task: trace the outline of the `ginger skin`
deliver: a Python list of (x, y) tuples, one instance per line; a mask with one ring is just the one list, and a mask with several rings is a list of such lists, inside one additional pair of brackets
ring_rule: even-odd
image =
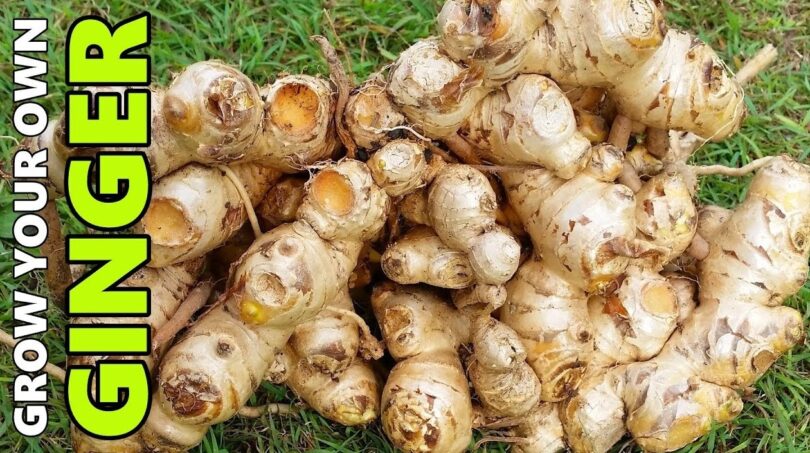
[[(361, 337), (356, 321), (333, 311), (324, 310), (315, 319), (297, 326), (285, 350), (290, 366), (285, 383), (311, 407), (327, 418), (346, 426), (366, 425), (379, 418), (381, 386), (370, 362), (361, 357), (361, 350), (370, 347), (375, 350), (375, 359), (380, 358), (382, 351), (375, 345), (366, 345), (362, 343), (375, 340)], [(354, 312), (348, 289), (344, 288), (340, 295), (327, 306)]]
[[(623, 434), (626, 428), (644, 450), (659, 452), (676, 450), (708, 432), (713, 422), (723, 423), (733, 420), (743, 408), (738, 392), (752, 384), (783, 354), (803, 338), (804, 329), (801, 314), (781, 304), (805, 284), (810, 247), (805, 239), (810, 228), (810, 167), (786, 157), (777, 157), (759, 171), (753, 180), (746, 199), (729, 215), (723, 210), (713, 210), (720, 219), (706, 230), (709, 249), (708, 257), (699, 263), (700, 305), (696, 308), (680, 300), (678, 305), (692, 312), (689, 317), (678, 316), (682, 327), (673, 333), (657, 356), (649, 361), (632, 363), (613, 368), (609, 375), (592, 375), (579, 387), (577, 396), (565, 404), (563, 420), (569, 443), (575, 451), (607, 451)], [(593, 411), (588, 400), (611, 404), (612, 410)]]
[(463, 127), (462, 132), (476, 148), (481, 158), (503, 165), (539, 165), (568, 180), (584, 169), (591, 156), (590, 141), (578, 131), (573, 108), (563, 92), (552, 80), (540, 75), (529, 74), (519, 76), (488, 96), (478, 104)]
[(478, 283), (497, 285), (506, 283), (515, 273), (519, 264), (520, 252), (520, 245), (510, 231), (496, 223), (497, 200), (489, 181), (482, 173), (468, 166), (462, 165), (448, 165), (439, 172), (429, 189), (427, 207), (432, 227), (445, 244), (467, 254)]
[(429, 137), (436, 138), (445, 138), (453, 135), (469, 116), (476, 103), (484, 97), (489, 90), (481, 86), (481, 73), (455, 61), (442, 50), (438, 38), (421, 40), (403, 52), (390, 70), (388, 85), (388, 92), (394, 102), (411, 123)]
[(381, 260), (382, 269), (388, 278), (400, 284), (409, 284), (424, 283), (441, 288), (459, 289), (469, 287), (475, 283), (475, 275), (466, 254), (444, 244), (434, 231), (427, 227), (419, 226), (412, 229), (395, 243), (389, 246), (383, 254)]
[(458, 350), (463, 345), (471, 343), (474, 348), (466, 366), (473, 386), (488, 415), (497, 417), (523, 415), (533, 410), (538, 404), (540, 385), (539, 380), (525, 360), (526, 356), (518, 337), (510, 328), (489, 316), (467, 316), (429, 290), (415, 286), (401, 286), (385, 282), (374, 289), (372, 304), (389, 351), (398, 362), (390, 374), (382, 395), (382, 426), (396, 447), (408, 452), (461, 452), (467, 448), (471, 439), (474, 415), (466, 377)]
[(469, 321), (458, 315), (454, 308), (429, 291), (418, 287), (400, 287), (390, 284), (382, 284), (375, 288), (372, 300), (375, 315), (381, 327), (388, 350), (398, 363), (391, 371), (382, 393), (382, 427), (388, 437), (396, 447), (408, 452), (462, 452), (467, 448), (472, 438), (473, 410), (466, 377), (457, 350), (470, 336)]
[(405, 126), (406, 121), (404, 116), (393, 103), (386, 90), (385, 82), (379, 75), (375, 75), (351, 93), (347, 102), (344, 117), (348, 130), (356, 144), (361, 148), (371, 151), (378, 149), (388, 143), (390, 134)]
[(707, 139), (722, 140), (738, 130), (746, 110), (743, 101), (743, 90), (711, 48), (686, 33), (674, 30), (667, 31), (659, 2), (647, 0), (581, 2), (577, 0), (560, 0), (557, 8), (551, 12), (545, 25), (540, 27), (529, 43), (522, 72), (548, 74), (559, 83), (589, 87), (604, 87), (623, 115), (650, 127), (690, 131)]
[[(270, 168), (249, 164), (234, 165), (233, 170), (250, 198), (244, 201), (235, 185), (221, 170), (193, 163), (163, 178), (154, 186), (151, 201), (146, 213), (134, 230), (140, 233), (147, 234), (152, 238), (151, 260), (149, 266), (162, 267), (202, 256), (223, 244), (237, 232), (247, 220), (246, 203), (259, 204), (270, 184), (280, 176), (279, 172)], [(211, 191), (210, 187), (221, 187), (219, 191)]]

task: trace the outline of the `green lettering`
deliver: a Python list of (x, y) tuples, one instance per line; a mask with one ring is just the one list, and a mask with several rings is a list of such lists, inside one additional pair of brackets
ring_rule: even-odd
[(92, 355), (96, 354), (111, 355), (115, 354), (122, 355), (147, 355), (150, 351), (150, 327), (144, 324), (139, 326), (95, 325), (69, 325), (67, 329), (67, 350), (69, 354), (78, 355)]
[(149, 293), (147, 289), (135, 288), (126, 288), (112, 289), (128, 276), (148, 261), (149, 238), (143, 236), (117, 237), (94, 236), (90, 237), (73, 237), (67, 239), (68, 259), (69, 263), (105, 263), (75, 283), (69, 288), (67, 296), (67, 310), (69, 315), (76, 316), (99, 314), (145, 316), (149, 314)]
[(68, 92), (66, 109), (67, 125), (67, 143), (71, 146), (106, 145), (120, 145), (143, 146), (148, 145), (150, 141), (150, 95), (148, 91), (128, 90), (124, 94), (126, 110), (124, 116), (119, 115), (120, 107), (120, 98), (118, 94), (112, 93), (100, 93), (95, 96), (97, 102), (96, 115), (92, 114), (91, 104), (92, 99), (90, 92)]
[[(101, 438), (118, 438), (126, 436), (137, 430), (145, 420), (148, 414), (150, 399), (149, 376), (147, 367), (142, 361), (125, 363), (117, 362), (108, 363), (103, 361), (98, 364), (97, 373), (94, 368), (74, 367), (67, 370), (66, 393), (67, 407), (73, 421), (83, 430)], [(91, 389), (91, 383), (95, 376), (97, 401), (94, 403)]]
[(68, 49), (67, 60), (67, 83), (71, 85), (115, 84), (120, 85), (149, 84), (149, 57), (144, 55), (130, 55), (131, 52), (148, 44), (149, 40), (150, 18), (149, 14), (142, 14), (122, 22), (113, 28), (103, 20), (93, 17), (84, 17), (75, 22), (68, 33), (67, 42)]
[(66, 180), (66, 198), (69, 205), (80, 220), (94, 228), (111, 230), (126, 228), (135, 223), (144, 213), (148, 205), (151, 188), (151, 178), (146, 159), (142, 153), (100, 153), (96, 159), (96, 179), (98, 196), (90, 191), (90, 175), (93, 158), (76, 158), (68, 160)]

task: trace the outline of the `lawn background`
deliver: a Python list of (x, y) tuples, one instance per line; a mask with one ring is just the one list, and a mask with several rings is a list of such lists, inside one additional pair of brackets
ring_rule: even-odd
[[(161, 84), (192, 62), (215, 57), (237, 66), (261, 85), (283, 72), (325, 73), (325, 65), (309, 35), (324, 34), (336, 45), (358, 81), (394, 59), (408, 45), (432, 33), (439, 0), (281, 0), (226, 2), (166, 0), (151, 2), (153, 79)], [(724, 143), (705, 146), (693, 160), (698, 163), (713, 162), (737, 166), (768, 154), (787, 153), (807, 163), (810, 150), (810, 65), (808, 61), (810, 10), (802, 0), (751, 0), (745, 1), (699, 0), (695, 1), (666, 1), (670, 24), (691, 30), (710, 43), (734, 70), (767, 41), (776, 45), (781, 54), (775, 65), (747, 88), (749, 115), (740, 133)], [(807, 342), (779, 361), (746, 398), (745, 411), (732, 427), (716, 426), (709, 435), (682, 451), (713, 451), (810, 452), (810, 439), (805, 431), (810, 420), (810, 374), (807, 361), (810, 353)], [(13, 17), (49, 17), (49, 95), (44, 104), (53, 117), (62, 107), (64, 99), (64, 35), (72, 21), (86, 14), (102, 15), (115, 22), (142, 11), (147, 3), (128, 0), (94, 1), (4, 1), (0, 26), (1, 103), (0, 154), (5, 169), (16, 135), (11, 129), (12, 101), (12, 41), (18, 36), (12, 29)], [(306, 410), (299, 417), (267, 417), (257, 420), (235, 419), (210, 431), (198, 452), (283, 451), (391, 451), (379, 428), (353, 429), (334, 425)], [(17, 434), (12, 425), (10, 390), (15, 369), (7, 349), (0, 347), (0, 452), (60, 452), (70, 448), (67, 438), (68, 421), (61, 398), (62, 385), (51, 383), (51, 422), (43, 438), (27, 439)], [(44, 291), (41, 278), (12, 281), (11, 198), (8, 185), (0, 181), (0, 327), (11, 330), (12, 290)], [(701, 200), (732, 208), (744, 195), (747, 179), (709, 178), (702, 183)], [(50, 330), (42, 337), (48, 346), (52, 363), (64, 363), (62, 336), (64, 317), (56, 310), (49, 311)], [(282, 387), (264, 385), (252, 402), (287, 401), (296, 399)], [(787, 303), (810, 316), (810, 284)], [(66, 218), (65, 231), (83, 231), (75, 220)], [(505, 451), (503, 445), (487, 444), (481, 451)], [(622, 441), (616, 450), (633, 451), (632, 444)]]

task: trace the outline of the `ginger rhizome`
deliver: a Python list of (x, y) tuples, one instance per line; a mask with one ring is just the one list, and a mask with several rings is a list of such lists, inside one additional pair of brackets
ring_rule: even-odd
[[(402, 284), (425, 283), (446, 288), (460, 289), (475, 283), (483, 285), (503, 285), (515, 274), (520, 260), (520, 244), (510, 230), (496, 222), (498, 205), (496, 195), (488, 179), (480, 172), (466, 165), (450, 164), (442, 167), (429, 187), (427, 193), (414, 192), (405, 198), (401, 207), (406, 218), (412, 217), (411, 210), (419, 218), (409, 220), (430, 225), (432, 229), (421, 227), (408, 233), (387, 249), (382, 258), (382, 267), (390, 279)], [(418, 204), (410, 208), (406, 206), (409, 199)]]
[[(284, 381), (304, 402), (327, 418), (347, 426), (370, 424), (379, 417), (381, 385), (369, 361), (379, 359), (383, 353), (376, 339), (364, 337), (355, 319), (345, 313), (354, 312), (348, 289), (344, 288), (335, 300), (328, 303), (327, 308), (313, 320), (298, 325), (291, 337), (285, 352), (287, 367)], [(329, 307), (342, 311), (330, 311)]]
[(478, 101), (486, 95), (489, 90), (482, 86), (480, 72), (454, 60), (441, 49), (439, 41), (435, 38), (420, 41), (403, 52), (389, 72), (388, 89), (392, 99), (409, 121), (430, 137), (441, 138), (454, 134), (469, 116)]
[[(387, 195), (374, 184), (365, 164), (347, 160), (322, 169), (307, 185), (307, 195), (295, 222), (282, 225), (258, 238), (232, 268), (227, 289), (216, 306), (199, 319), (165, 355), (157, 377), (157, 388), (149, 417), (138, 435), (146, 449), (185, 450), (199, 443), (210, 425), (229, 419), (244, 405), (299, 325), (314, 319), (325, 306), (339, 297), (355, 265), (364, 241), (374, 236), (383, 225), (389, 201)], [(366, 410), (357, 409), (362, 415)]]
[(454, 59), (483, 67), (486, 84), (497, 86), (509, 81), (521, 69), (521, 65), (528, 49), (526, 44), (537, 29), (544, 21), (543, 9), (538, 6), (546, 0), (503, 0), (499, 1), (483, 0), (447, 0), (437, 18), (439, 33), (441, 37), (444, 50)]
[[(177, 75), (167, 88), (155, 87), (151, 88), (151, 139), (149, 147), (144, 149), (150, 164), (152, 176), (156, 180), (191, 163), (199, 163), (213, 166), (236, 162), (253, 163), (288, 173), (299, 172), (306, 166), (331, 157), (337, 146), (334, 120), (335, 100), (331, 82), (321, 78), (303, 75), (285, 76), (260, 89), (237, 69), (217, 61), (206, 61), (193, 64)], [(52, 147), (54, 159), (49, 165), (53, 187), (61, 193), (65, 159), (89, 150), (66, 147), (64, 133), (64, 118), (54, 120), (35, 145)], [(107, 89), (94, 89), (103, 95)]]
[(422, 143), (404, 139), (399, 139), (388, 143), (373, 154), (367, 164), (376, 183), (384, 189), (392, 197), (407, 195), (428, 184), (432, 181), (438, 171), (443, 167), (444, 163), (439, 156), (426, 156), (426, 148)]
[(264, 164), (288, 173), (299, 171), (307, 165), (329, 158), (337, 147), (337, 138), (333, 122), (335, 103), (332, 84), (325, 79), (303, 75), (293, 75), (279, 78), (272, 84), (263, 88), (260, 93), (265, 103), (265, 112), (263, 129), (255, 160)]
[[(359, 244), (350, 242), (333, 244), (322, 240), (304, 221), (284, 225), (268, 233), (254, 243), (233, 272), (232, 288), (223, 304), (199, 320), (178, 343), (166, 353), (158, 378), (158, 388), (147, 423), (142, 430), (143, 441), (151, 448), (186, 449), (198, 444), (210, 425), (231, 418), (247, 400), (261, 380), (276, 351), (284, 346), (298, 321), (310, 319), (327, 300), (337, 296), (337, 289), (330, 289), (329, 285), (341, 285), (353, 266), (352, 256), (359, 251)], [(298, 271), (295, 275), (287, 269), (294, 264)]]
[(605, 87), (621, 113), (632, 119), (656, 128), (686, 130), (709, 139), (723, 139), (737, 130), (745, 113), (742, 88), (731, 76), (725, 65), (710, 47), (686, 33), (674, 30), (667, 31), (662, 12), (654, 0), (603, 1), (585, 2), (574, 0), (561, 0), (529, 43), (523, 71), (549, 75), (559, 83), (581, 86)]
[[(467, 316), (427, 288), (384, 283), (374, 288), (372, 304), (389, 352), (398, 363), (391, 371), (382, 393), (382, 425), (387, 435), (398, 448), (410, 452), (432, 451), (461, 452), (469, 446), (475, 416), (465, 374), (465, 367), (485, 413), (494, 416), (519, 416), (534, 410), (538, 403), (540, 385), (539, 380), (525, 360), (526, 354), (516, 333), (488, 315)], [(464, 367), (459, 348), (468, 344), (472, 346), (472, 352)]]
[(468, 362), (467, 371), (477, 396), (487, 414), (503, 417), (521, 416), (535, 409), (538, 404), (541, 393), (541, 384), (533, 369), (526, 363), (527, 353), (519, 337), (512, 328), (488, 316), (475, 316), (472, 321), (471, 341), (473, 353)]
[(540, 165), (564, 178), (571, 178), (585, 167), (591, 154), (591, 142), (578, 131), (573, 108), (564, 94), (552, 80), (542, 76), (529, 74), (519, 76), (488, 96), (478, 104), (463, 127), (462, 132), (476, 148), (480, 156), (495, 163), (509, 165)]
[[(661, 130), (672, 129), (685, 130), (710, 139), (721, 140), (739, 129), (745, 110), (742, 88), (710, 47), (686, 33), (675, 30), (668, 31), (658, 2), (647, 0), (581, 2), (576, 0), (562, 0), (553, 2), (520, 0), (448, 0), (438, 18), (442, 53), (456, 60), (455, 68), (437, 69), (451, 79), (465, 68), (475, 68), (480, 72), (478, 85), (497, 87), (507, 82), (517, 73), (531, 73), (549, 75), (558, 83), (575, 86), (604, 88), (622, 114), (645, 125)], [(422, 83), (420, 97), (434, 100), (434, 104), (445, 105), (437, 101), (447, 98), (439, 93), (448, 84), (432, 85)], [(425, 119), (415, 113), (408, 118), (415, 124), (423, 124)], [(452, 132), (454, 122), (448, 120), (444, 135)], [(439, 59), (431, 58), (423, 67), (434, 66)], [(471, 93), (472, 89), (453, 91), (460, 94)], [(399, 90), (396, 85), (392, 94), (396, 97)]]
[(587, 314), (587, 294), (551, 271), (540, 259), (535, 256), (522, 265), (514, 278), (507, 285), (508, 300), (501, 312), (501, 320), (512, 328), (520, 336), (527, 351), (528, 361), (542, 383), (541, 400), (551, 402), (561, 401), (573, 392), (585, 371), (593, 353), (593, 328)]
[(387, 277), (400, 284), (411, 284), (424, 283), (437, 287), (455, 289), (467, 288), (475, 283), (475, 276), (469, 260), (465, 253), (445, 245), (435, 232), (426, 226), (420, 226), (410, 230), (395, 243), (389, 246), (383, 254), (381, 260), (382, 268)]
[[(153, 187), (151, 202), (145, 215), (137, 226), (136, 231), (149, 235), (152, 241), (150, 266), (161, 267), (202, 256), (221, 245), (241, 228), (247, 219), (247, 210), (259, 203), (272, 182), (279, 177), (279, 172), (270, 168), (249, 164), (234, 165), (232, 170), (237, 180), (232, 180), (220, 169), (207, 167), (199, 164), (191, 164), (161, 179)], [(250, 200), (243, 200), (237, 184), (243, 185)], [(216, 186), (220, 190), (211, 190)]]
[(686, 179), (679, 174), (671, 174), (663, 173), (653, 177), (643, 185), (640, 191), (636, 195), (636, 221), (638, 230), (656, 246), (661, 247), (667, 251), (661, 261), (668, 262), (682, 255), (690, 245), (697, 231), (698, 215), (691, 191)]
[(384, 387), (381, 402), (382, 412), (381, 417), (383, 430), (395, 446), (407, 452), (435, 451), (460, 452), (467, 448), (472, 438), (473, 409), (466, 376), (457, 350), (470, 336), (470, 323), (451, 306), (429, 290), (416, 287), (399, 287), (388, 283), (375, 288), (372, 303), (389, 352), (398, 363), (391, 371)]
[[(165, 121), (152, 127), (155, 137), (147, 151), (153, 166), (153, 174), (156, 178), (190, 162), (212, 164), (236, 161), (260, 163), (288, 173), (299, 171), (304, 166), (330, 157), (337, 144), (333, 121), (334, 99), (330, 82), (316, 77), (297, 75), (283, 77), (260, 90), (242, 74), (230, 67), (214, 62), (203, 62), (191, 66), (178, 75), (164, 94), (159, 89), (154, 92), (153, 106), (160, 106), (161, 110), (153, 113), (153, 122)], [(174, 153), (175, 157), (167, 162), (166, 153)], [(166, 142), (156, 139), (163, 136), (167, 137)]]
[(523, 221), (535, 247), (535, 252), (542, 256), (545, 264), (550, 270), (566, 279), (570, 284), (590, 292), (601, 292), (624, 272), (632, 259), (649, 257), (654, 260), (666, 251), (642, 238), (635, 219), (636, 202), (634, 193), (624, 185), (597, 180), (591, 172), (584, 172), (569, 180), (560, 179), (546, 170), (531, 170), (522, 172), (510, 172), (503, 175), (510, 202)]
[(278, 180), (267, 192), (259, 204), (256, 209), (256, 213), (262, 223), (263, 228), (267, 229), (271, 229), (282, 224), (294, 221), (298, 209), (303, 202), (306, 191), (305, 187), (307, 180), (302, 177), (294, 175), (287, 175)]
[[(810, 187), (810, 167), (785, 158), (776, 158), (756, 175), (744, 202), (706, 238), (710, 247), (708, 257), (699, 263), (699, 306), (686, 317), (680, 316), (683, 326), (667, 340), (659, 355), (646, 362), (636, 362), (615, 368), (605, 375), (594, 374), (579, 387), (577, 396), (561, 411), (569, 443), (577, 451), (607, 451), (628, 429), (642, 448), (651, 451), (670, 451), (682, 447), (708, 432), (713, 422), (730, 422), (743, 408), (738, 392), (754, 382), (785, 352), (803, 338), (803, 321), (798, 311), (780, 305), (805, 283), (810, 252), (806, 239), (810, 214), (808, 195)], [(605, 405), (605, 410), (594, 412), (592, 400)]]
[(566, 446), (563, 440), (564, 433), (557, 408), (554, 404), (546, 403), (541, 403), (523, 419), (521, 423), (508, 431), (513, 438), (520, 439), (515, 443), (513, 450), (518, 453), (554, 453), (564, 451)]
[(478, 283), (484, 284), (499, 285), (506, 283), (517, 270), (520, 257), (520, 244), (508, 229), (496, 223), (497, 199), (488, 179), (480, 172), (468, 166), (462, 165), (448, 165), (439, 172), (429, 189), (427, 207), (432, 227), (445, 244), (466, 253)]
[[(739, 390), (751, 385), (784, 353), (803, 338), (803, 321), (800, 312), (780, 305), (803, 286), (807, 274), (810, 246), (806, 240), (810, 226), (810, 167), (785, 158), (777, 158), (755, 175), (745, 201), (737, 208), (716, 234), (708, 239), (710, 246), (709, 256), (700, 263), (700, 305), (654, 361), (658, 368), (649, 378), (650, 388), (658, 388), (659, 370), (672, 364), (699, 378), (703, 387), (710, 388), (714, 385)], [(680, 447), (709, 431), (712, 416), (720, 423), (735, 417), (741, 408), (736, 395), (730, 398), (728, 390), (715, 390), (714, 394), (726, 396), (713, 405), (686, 390), (679, 394), (677, 403), (690, 408), (691, 412), (680, 412), (667, 430), (658, 430), (662, 422), (660, 411), (669, 408), (652, 406), (647, 401), (638, 401), (638, 416), (628, 419), (628, 428), (645, 448), (658, 451)], [(698, 353), (708, 358), (698, 360)]]
[(385, 82), (380, 75), (375, 75), (360, 86), (349, 96), (344, 114), (344, 120), (347, 126), (348, 130), (357, 146), (369, 150), (377, 149), (389, 141), (390, 136), (404, 129), (406, 120), (404, 116), (393, 103), (386, 89)]

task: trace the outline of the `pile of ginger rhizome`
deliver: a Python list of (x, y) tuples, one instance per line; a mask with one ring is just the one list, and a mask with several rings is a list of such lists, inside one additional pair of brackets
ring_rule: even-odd
[[(125, 439), (101, 442), (73, 429), (73, 445), (78, 452), (185, 451), (199, 444), (210, 426), (232, 418), (285, 411), (283, 406), (251, 407), (245, 405), (264, 380), (287, 385), (308, 409), (349, 427), (379, 422), (393, 446), (407, 452), (460, 452), (472, 447), (473, 430), (481, 430), (485, 440), (505, 440), (520, 452), (605, 452), (627, 434), (645, 451), (674, 451), (709, 432), (713, 424), (731, 423), (743, 408), (742, 394), (783, 354), (803, 338), (802, 314), (782, 304), (805, 283), (810, 252), (810, 167), (784, 156), (764, 158), (742, 168), (689, 165), (689, 158), (700, 145), (734, 135), (745, 116), (743, 85), (774, 58), (772, 48), (760, 53), (734, 77), (710, 47), (687, 33), (666, 27), (658, 0), (447, 0), (438, 18), (438, 35), (412, 44), (394, 64), (352, 88), (332, 48), (320, 37), (332, 77), (287, 75), (260, 88), (234, 67), (210, 60), (189, 65), (165, 88), (152, 88), (152, 141), (147, 151), (155, 183), (149, 208), (134, 230), (152, 236), (151, 262), (123, 284), (151, 289), (153, 307), (147, 320), (159, 337), (150, 363), (155, 390), (148, 419), (139, 431)], [(745, 200), (733, 210), (696, 204), (696, 188), (702, 175), (741, 176), (755, 172)], [(48, 148), (52, 195), (60, 196), (65, 158), (97, 152), (65, 146), (63, 120), (57, 117), (43, 134), (22, 147)], [(134, 319), (79, 319), (75, 323), (130, 322)]]

